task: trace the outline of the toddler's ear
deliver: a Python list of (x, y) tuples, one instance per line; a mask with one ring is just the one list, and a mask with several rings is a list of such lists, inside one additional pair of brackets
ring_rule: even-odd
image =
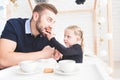
[(81, 44), (81, 38), (79, 36), (77, 39), (77, 43), (80, 44)]
[(77, 41), (81, 41), (81, 39), (78, 35), (77, 37)]

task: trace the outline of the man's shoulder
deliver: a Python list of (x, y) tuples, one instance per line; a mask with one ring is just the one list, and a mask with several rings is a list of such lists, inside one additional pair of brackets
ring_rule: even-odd
[[(17, 31), (22, 30), (24, 29), (26, 20), (28, 20), (28, 18), (12, 18), (8, 20), (6, 25), (6, 29), (10, 29), (19, 30)], [(10, 26), (11, 26), (11, 27), (10, 28)]]
[[(10, 25), (15, 28), (20, 28), (24, 27), (25, 25), (26, 20), (28, 20), (28, 18), (12, 18), (7, 21), (8, 25)], [(21, 26), (22, 26), (23, 27), (21, 27)]]
[(29, 19), (27, 18), (12, 18), (7, 21), (9, 22), (24, 22)]

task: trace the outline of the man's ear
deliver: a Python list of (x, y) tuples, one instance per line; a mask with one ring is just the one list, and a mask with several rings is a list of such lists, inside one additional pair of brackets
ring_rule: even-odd
[(33, 15), (33, 20), (36, 21), (39, 19), (39, 13), (38, 12), (34, 12)]

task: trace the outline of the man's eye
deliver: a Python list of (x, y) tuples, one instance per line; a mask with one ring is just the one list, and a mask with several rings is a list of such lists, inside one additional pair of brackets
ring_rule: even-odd
[(48, 22), (52, 22), (52, 19), (50, 18), (48, 18)]

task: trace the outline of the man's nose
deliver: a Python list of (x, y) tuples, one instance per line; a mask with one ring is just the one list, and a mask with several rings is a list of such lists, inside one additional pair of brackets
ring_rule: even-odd
[(54, 27), (54, 23), (50, 23), (50, 28), (53, 28)]

